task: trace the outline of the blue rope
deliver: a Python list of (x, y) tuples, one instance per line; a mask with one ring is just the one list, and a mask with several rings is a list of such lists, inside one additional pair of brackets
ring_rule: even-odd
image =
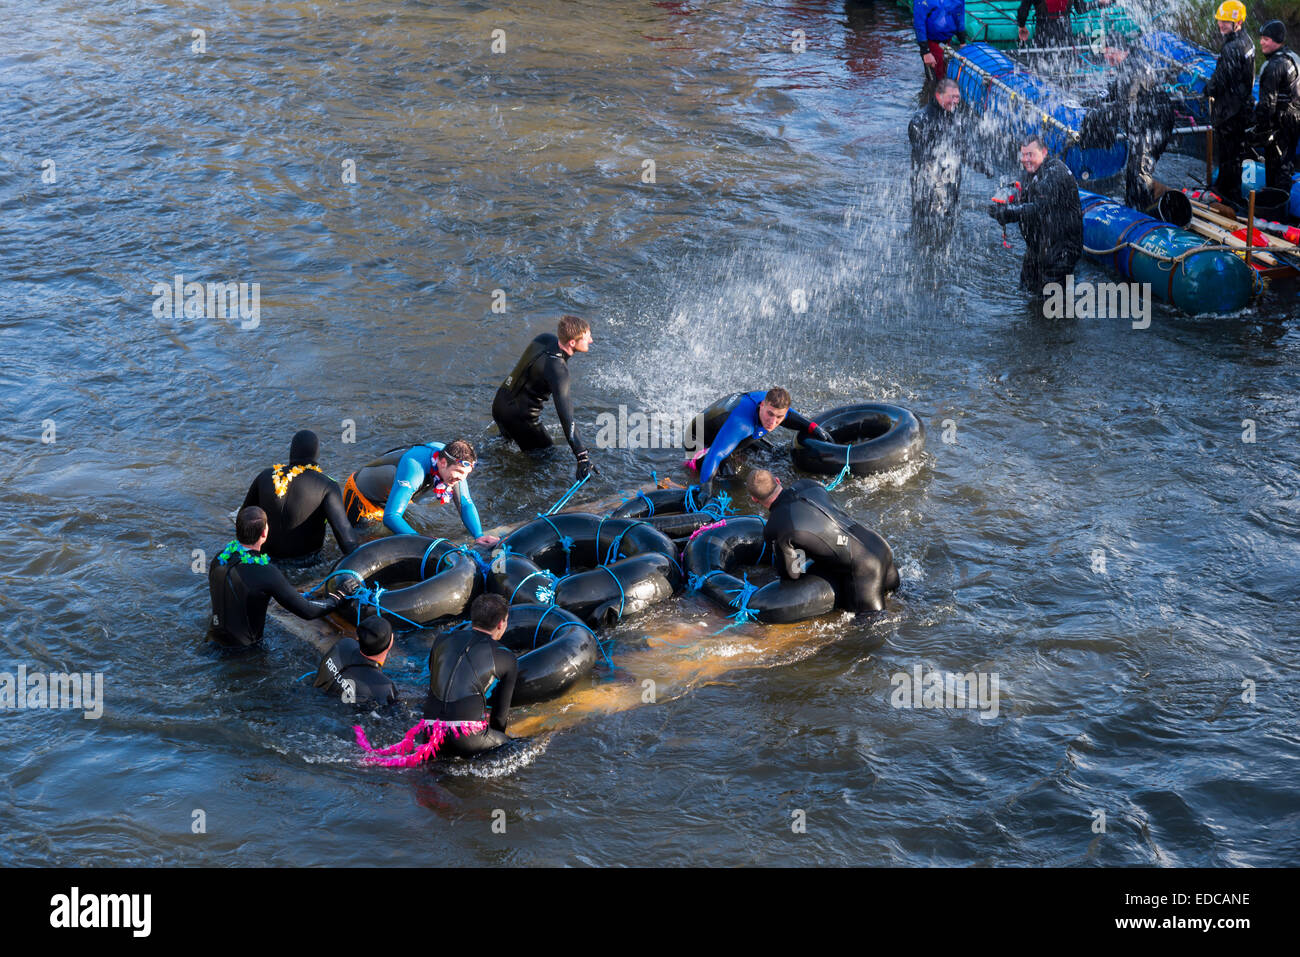
[(546, 618), (557, 606), (550, 604), (539, 619), (533, 636), (532, 645), (533, 649), (536, 649), (541, 626)]
[(853, 445), (846, 445), (846, 459), (844, 467), (839, 474), (833, 481), (826, 485), (827, 491), (834, 491), (850, 474), (850, 457), (853, 449)]
[(729, 605), (738, 610), (731, 616), (733, 620), (731, 625), (725, 626), (719, 632), (747, 622), (757, 620), (757, 613), (748, 607), (748, 601), (760, 587), (748, 582), (747, 573), (742, 575), (742, 584), (740, 588), (727, 591), (726, 593), (736, 596), (729, 601)]
[(300, 682), (309, 677), (317, 673), (316, 671), (310, 671), (295, 679), (295, 683)]
[(618, 666), (614, 664), (607, 650), (606, 646), (612, 643), (612, 639), (607, 639), (603, 641), (598, 637), (596, 637), (596, 644), (598, 649), (605, 659), (611, 670), (617, 670)]
[(385, 590), (377, 585), (373, 591), (364, 587), (359, 589), (351, 597), (357, 601), (357, 626), (360, 625), (363, 606), (373, 606), (380, 615), (386, 614), (409, 624), (416, 629), (423, 628), (422, 624), (413, 621), (395, 612), (383, 608), (380, 599)]
[(725, 573), (723, 569), (714, 569), (702, 575), (698, 575), (692, 574), (688, 576), (688, 589), (693, 592), (699, 591), (707, 580), (714, 575)]
[(691, 485), (686, 488), (684, 496), (684, 505), (687, 512), (693, 512), (701, 510), (696, 505), (694, 498), (694, 492), (700, 489), (701, 485)]
[(551, 519), (547, 516), (538, 516), (551, 527), (559, 539), (559, 543), (564, 551), (566, 558), (566, 565), (565, 576), (567, 577), (571, 569), (571, 552), (574, 542), (571, 537), (563, 535)]
[(617, 618), (622, 619), (625, 605), (625, 593), (622, 585), (613, 571), (604, 565), (596, 566), (606, 571), (615, 582), (620, 592), (620, 606)]
[[(612, 661), (601, 640), (591, 628), (581, 621), (565, 621), (554, 629), (550, 640), (554, 640), (556, 635), (567, 627), (577, 627), (585, 631), (592, 636), (598, 649), (612, 670), (618, 668)], [(541, 626), (547, 616), (552, 610), (556, 610), (558, 606), (551, 605), (539, 619), (534, 633), (532, 647), (536, 649)]]
[(709, 514), (717, 521), (734, 512), (731, 506), (731, 497), (723, 490), (697, 510)]
[(590, 477), (592, 473), (588, 473), (588, 475), (575, 482), (563, 496), (543, 515), (538, 516), (542, 517), (553, 514), (563, 507)]
[[(428, 547), (421, 560), (419, 577), (422, 582), (425, 577), (425, 567), (428, 557), (437, 546), (438, 544), (448, 541), (444, 538), (437, 538)], [(441, 558), (437, 567), (440, 567)]]
[(519, 582), (510, 597), (509, 604), (513, 604), (515, 596), (525, 583), (533, 577), (543, 576), (550, 581), (550, 599), (543, 602), (540, 598), (541, 588), (538, 592), (539, 596), (538, 604), (554, 604), (555, 595), (555, 591), (560, 581), (553, 576), (550, 572), (540, 568), (539, 570), (531, 573)]
[(460, 546), (459, 551), (471, 559), (474, 563), (479, 573), (482, 574), (485, 584), (488, 582), (490, 573), (492, 568), (492, 563), (481, 555), (477, 549), (467, 546)]
[[(619, 550), (623, 537), (634, 528), (640, 525), (644, 525), (651, 527), (648, 522), (641, 520), (636, 520), (615, 537), (606, 553), (604, 565), (609, 565), (619, 558), (627, 557), (620, 554)], [(600, 529), (598, 525), (597, 545), (599, 542), (599, 537)]]
[(648, 508), (648, 513), (646, 517), (653, 517), (655, 512), (655, 507), (654, 503), (645, 493), (638, 489), (637, 492), (637, 497), (644, 501)]
[(308, 597), (324, 586), (329, 579), (337, 575), (352, 575), (365, 587), (365, 578), (358, 572), (352, 569), (336, 569), (325, 576), (321, 582), (304, 593), (304, 597)]

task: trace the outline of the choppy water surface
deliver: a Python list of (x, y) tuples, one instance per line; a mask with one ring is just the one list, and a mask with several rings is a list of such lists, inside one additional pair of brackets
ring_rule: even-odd
[[(20, 863), (398, 864), (907, 863), (1258, 865), (1300, 861), (1296, 707), (1299, 420), (1294, 289), (1235, 320), (1189, 320), (1159, 309), (1145, 332), (1123, 321), (1035, 319), (1013, 287), (1018, 263), (981, 209), (995, 184), (970, 173), (951, 250), (914, 249), (906, 233), (905, 130), (920, 72), (908, 22), (890, 5), (605, 2), (431, 3), (51, 2), (6, 4), (0, 156), (5, 513), (0, 535), (6, 668), (105, 673), (107, 706), (99, 722), (53, 711), (3, 714), (3, 858)], [(274, 620), (263, 652), (224, 659), (205, 646), (206, 580), (191, 571), (192, 549), (219, 549), (251, 476), (282, 457), (295, 428), (320, 432), (326, 469), (340, 476), (399, 442), (467, 436), (481, 448), (474, 493), (489, 526), (525, 520), (557, 498), (572, 475), (567, 451), (539, 470), (491, 432), (490, 396), (526, 341), (566, 310), (592, 319), (598, 345), (571, 365), (588, 442), (602, 411), (692, 411), (723, 392), (783, 382), (814, 413), (860, 396), (900, 401), (925, 417), (931, 437), (923, 465), (887, 482), (850, 481), (838, 495), (894, 545), (905, 586), (876, 621), (838, 616), (795, 629), (733, 628), (697, 599), (683, 599), (617, 629), (614, 662), (568, 700), (520, 714), (517, 729), (538, 732), (495, 765), (403, 774), (357, 767), (345, 713), (300, 681), (319, 656), (301, 628)], [(261, 283), (260, 324), (154, 317), (151, 288), (176, 276)], [(891, 707), (891, 676), (916, 669), (998, 674), (1000, 713)], [(629, 489), (678, 460), (670, 450), (599, 451), (603, 495)], [(391, 665), (411, 688), (424, 644), (411, 636)], [(455, 532), (454, 516), (424, 511), (430, 529)], [(658, 703), (641, 704), (642, 678), (657, 680)], [(791, 30), (806, 30), (807, 52), (790, 53)], [(401, 728), (367, 718), (379, 740)]]

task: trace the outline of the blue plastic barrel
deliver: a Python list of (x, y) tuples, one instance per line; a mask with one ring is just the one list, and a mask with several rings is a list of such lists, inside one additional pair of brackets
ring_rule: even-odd
[[(1149, 283), (1157, 296), (1191, 314), (1223, 314), (1235, 312), (1247, 306), (1256, 287), (1257, 276), (1242, 258), (1229, 251), (1212, 248), (1213, 242), (1137, 211), (1108, 198), (1085, 190), (1079, 190), (1083, 210), (1084, 246), (1094, 250), (1110, 250), (1123, 244), (1123, 248), (1092, 258), (1136, 282)], [(1191, 253), (1176, 264), (1168, 260)]]

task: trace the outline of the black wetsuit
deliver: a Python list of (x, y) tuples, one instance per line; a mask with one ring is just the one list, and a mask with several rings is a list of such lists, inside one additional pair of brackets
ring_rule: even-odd
[(854, 520), (832, 503), (825, 487), (813, 479), (804, 479), (786, 488), (772, 504), (764, 535), (778, 558), (778, 567), (785, 578), (798, 578), (804, 569), (794, 551), (801, 550), (813, 565), (811, 571), (830, 580), (837, 590), (838, 604), (855, 611), (880, 611), (884, 606), (885, 593), (898, 588), (899, 578), (889, 546), (882, 537)]
[(1300, 132), (1300, 57), (1288, 47), (1283, 46), (1268, 56), (1259, 78), (1259, 98), (1255, 111), (1256, 141), (1260, 144), (1266, 167), (1267, 186), (1291, 192), (1294, 169), (1294, 156)]
[(1021, 0), (1017, 13), (1017, 27), (1026, 27), (1030, 8), (1034, 10), (1036, 23), (1033, 41), (1041, 47), (1052, 46), (1073, 46), (1073, 29), (1070, 15), (1071, 11), (1084, 12), (1101, 5), (1100, 3), (1081, 2), (1081, 0)]
[[(269, 534), (263, 550), (274, 559), (305, 557), (321, 550), (324, 542), (325, 528), (328, 523), (343, 554), (347, 555), (357, 547), (357, 540), (347, 516), (340, 488), (336, 482), (318, 470), (308, 468), (293, 477), (283, 497), (277, 495), (274, 482), (277, 468), (267, 468), (256, 477), (249, 489), (242, 507), (258, 506), (267, 513)], [(295, 466), (314, 465), (314, 462), (291, 462), (290, 466), (277, 469), (280, 476), (287, 476)]]
[(911, 188), (913, 227), (932, 231), (950, 223), (957, 210), (962, 176), (962, 165), (969, 148), (964, 125), (953, 111), (944, 110), (932, 97), (928, 103), (914, 114), (909, 123), (908, 134), (911, 146)]
[(1254, 43), (1243, 28), (1226, 35), (1214, 72), (1206, 85), (1206, 95), (1213, 99), (1211, 118), (1219, 159), (1219, 167), (1214, 189), (1225, 199), (1241, 201), (1242, 165), (1247, 147), (1246, 132), (1253, 118)]
[(446, 745), (461, 753), (472, 754), (507, 742), (505, 732), (518, 671), (516, 655), (485, 633), (466, 624), (446, 631), (436, 639), (429, 656), (430, 689), (425, 705), (425, 717), (445, 721), (483, 721), (488, 714), (487, 697), (494, 678), (498, 684), (492, 692), (489, 727), (479, 734), (468, 736), (447, 735)]
[[(209, 583), (212, 608), (212, 634), (216, 643), (229, 647), (248, 647), (262, 640), (268, 603), (273, 598), (283, 607), (300, 618), (310, 620), (322, 617), (335, 609), (340, 602), (333, 595), (318, 603), (303, 597), (274, 565), (246, 562), (237, 552), (224, 564), (215, 559), (209, 567)], [(258, 553), (249, 553), (255, 558)]]
[(554, 444), (539, 420), (545, 402), (553, 396), (565, 437), (576, 457), (586, 450), (577, 434), (570, 395), (570, 375), (567, 366), (568, 355), (561, 349), (557, 335), (548, 333), (538, 336), (530, 343), (512, 372), (499, 387), (493, 403), (492, 414), (503, 436), (517, 443), (522, 450), (529, 451), (550, 447)]
[(1018, 201), (1006, 205), (1001, 212), (1006, 222), (1018, 222), (1026, 247), (1020, 278), (1021, 286), (1037, 296), (1041, 295), (1045, 284), (1053, 282), (1064, 283), (1066, 275), (1072, 271), (1083, 250), (1082, 213), (1077, 185), (1069, 169), (1060, 158), (1051, 154), (1025, 182)]
[(1145, 211), (1157, 201), (1153, 191), (1155, 166), (1170, 141), (1175, 124), (1175, 112), (1161, 75), (1146, 61), (1130, 54), (1118, 69), (1108, 88), (1109, 107), (1105, 113), (1116, 130), (1126, 133), (1128, 147), (1125, 174), (1125, 201), (1128, 206)]
[[(395, 686), (377, 663), (363, 655), (357, 639), (345, 637), (336, 642), (320, 664), (313, 686), (338, 694), (348, 703), (354, 703), (360, 706), (387, 705), (398, 700)], [(345, 693), (344, 679), (351, 683), (351, 695)]]

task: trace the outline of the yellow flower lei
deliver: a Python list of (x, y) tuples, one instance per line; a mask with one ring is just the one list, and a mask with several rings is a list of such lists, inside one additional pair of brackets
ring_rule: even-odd
[(278, 498), (283, 498), (287, 492), (290, 484), (297, 476), (308, 470), (320, 472), (320, 468), (315, 465), (301, 465), (293, 467), (287, 474), (282, 474), (283, 464), (275, 464), (272, 476), (273, 485)]

